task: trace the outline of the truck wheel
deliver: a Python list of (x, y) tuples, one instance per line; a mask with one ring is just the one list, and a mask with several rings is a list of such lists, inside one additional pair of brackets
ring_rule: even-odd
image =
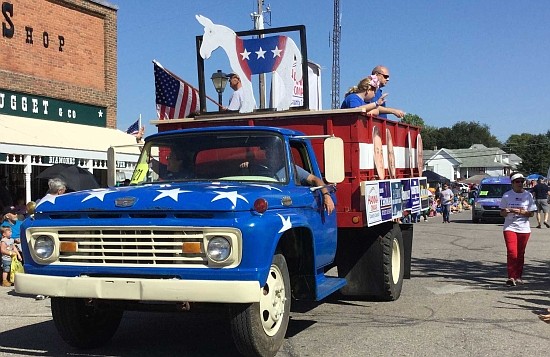
[(479, 223), (480, 221), (480, 219), (478, 218), (472, 218), (472, 222), (475, 223)]
[(399, 297), (402, 289), (404, 269), (404, 246), (401, 231), (398, 225), (394, 225), (394, 227), (382, 237), (383, 257), (384, 281), (385, 295), (383, 298), (387, 300), (397, 300)]
[(88, 304), (88, 299), (64, 298), (55, 298), (51, 297), (51, 304), (52, 315), (57, 329), (63, 340), (71, 346), (84, 349), (97, 347), (103, 345), (111, 340), (119, 325), (123, 314), (122, 310), (104, 307), (100, 308), (94, 304)]
[(261, 290), (262, 296), (259, 303), (255, 303), (244, 305), (231, 305), (231, 331), (236, 346), (240, 353), (247, 356), (274, 356), (283, 343), (289, 321), (290, 305), (290, 279), (285, 258), (282, 254), (276, 254), (273, 258), (266, 283)]

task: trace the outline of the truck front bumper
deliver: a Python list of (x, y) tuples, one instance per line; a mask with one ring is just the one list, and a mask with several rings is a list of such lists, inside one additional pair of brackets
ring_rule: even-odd
[(248, 303), (259, 302), (261, 294), (260, 286), (257, 281), (236, 281), (202, 280), (156, 279), (124, 278), (72, 277), (65, 277), (24, 274), (16, 274), (15, 283), (15, 291), (23, 294), (39, 294), (54, 297), (64, 297), (119, 300), (189, 302), (234, 303)]

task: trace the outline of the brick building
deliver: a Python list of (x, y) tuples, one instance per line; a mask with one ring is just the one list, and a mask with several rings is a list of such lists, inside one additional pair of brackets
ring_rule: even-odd
[[(136, 144), (133, 137), (116, 129), (117, 108), (117, 6), (103, 0), (0, 0), (1, 5), (0, 68), (0, 178), (7, 187), (13, 199), (36, 200), (44, 194), (47, 186), (45, 180), (37, 180), (36, 176), (47, 167), (57, 163), (76, 164), (91, 171), (103, 187), (106, 183), (106, 151), (109, 146)], [(119, 164), (123, 171), (130, 172), (136, 159), (137, 148), (126, 150)]]

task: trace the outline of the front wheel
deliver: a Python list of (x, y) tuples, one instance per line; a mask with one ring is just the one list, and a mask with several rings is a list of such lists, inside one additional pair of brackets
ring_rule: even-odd
[(87, 299), (67, 298), (57, 298), (51, 297), (51, 307), (53, 319), (56, 327), (63, 340), (71, 346), (84, 349), (97, 347), (105, 344), (110, 341), (117, 329), (121, 320), (123, 314), (123, 310), (116, 309), (105, 306), (100, 307)]
[(274, 356), (280, 348), (284, 340), (289, 320), (290, 306), (290, 279), (285, 258), (282, 254), (276, 254), (273, 258), (266, 283), (261, 289), (261, 295), (260, 302), (244, 305), (231, 305), (231, 331), (236, 346), (240, 353), (247, 356)]

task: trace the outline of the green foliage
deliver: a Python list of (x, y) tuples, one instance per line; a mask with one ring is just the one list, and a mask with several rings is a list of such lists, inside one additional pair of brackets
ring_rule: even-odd
[(425, 127), (425, 123), (423, 119), (417, 115), (416, 114), (412, 114), (409, 113), (405, 114), (404, 118), (402, 118), (401, 122), (412, 125), (417, 126), (423, 128)]
[(490, 133), (489, 127), (485, 124), (481, 124), (478, 122), (467, 122), (461, 121), (454, 124), (451, 128), (445, 127), (438, 128), (427, 126), (422, 130), (422, 138), (426, 149), (431, 150), (435, 147), (439, 148), (458, 149), (468, 148), (474, 144), (482, 144), (488, 147), (501, 147), (502, 145), (496, 137)]
[(517, 155), (522, 159), (522, 162), (517, 169), (525, 174), (538, 173), (546, 176), (550, 163), (550, 130), (545, 134), (537, 134), (537, 135), (526, 133), (511, 135), (504, 144), (504, 150), (509, 153), (513, 153)]

